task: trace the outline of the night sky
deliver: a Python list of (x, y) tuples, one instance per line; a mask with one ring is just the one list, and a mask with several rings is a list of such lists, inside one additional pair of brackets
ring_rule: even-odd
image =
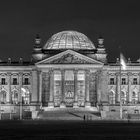
[(0, 2), (0, 59), (5, 60), (10, 57), (14, 60), (18, 60), (21, 56), (25, 60), (30, 60), (34, 44), (34, 39), (37, 33), (41, 35), (42, 41), (43, 46), (49, 38), (54, 34), (61, 31), (66, 30), (75, 30), (80, 32), (88, 36), (91, 41), (96, 45), (98, 37), (102, 35), (105, 40), (105, 48), (107, 49), (108, 57), (109, 61), (115, 61), (117, 56), (119, 58), (119, 51), (118, 47), (121, 46), (122, 51), (127, 59), (130, 57), (132, 61), (136, 61), (140, 56), (140, 7), (138, 1), (132, 0), (123, 1), (121, 0), (113, 1), (115, 0), (90, 0), (92, 1), (84, 0), (43, 0), (10, 0)]

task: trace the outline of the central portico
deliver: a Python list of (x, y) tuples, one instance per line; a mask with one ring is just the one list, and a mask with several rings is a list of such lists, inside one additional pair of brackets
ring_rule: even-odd
[(90, 106), (89, 97), (89, 84), (87, 83), (89, 78), (89, 72), (85, 70), (71, 69), (67, 69), (55, 70), (55, 69), (51, 71), (50, 86), (50, 94), (48, 106), (50, 107), (54, 106), (65, 107), (75, 107), (82, 106), (82, 107), (86, 105)]
[(50, 108), (57, 107), (63, 108), (68, 107), (78, 108), (79, 107), (90, 107), (95, 105), (97, 101), (97, 94), (96, 94), (98, 86), (97, 85), (98, 77), (98, 73), (104, 64), (100, 62), (78, 53), (72, 50), (67, 50), (65, 51), (60, 53), (52, 57), (36, 63), (36, 65), (40, 71), (39, 78), (40, 76), (40, 93), (39, 91), (40, 98), (40, 102), (42, 106), (46, 106)]
[(39, 103), (42, 107), (53, 108), (57, 107), (62, 108), (68, 108), (66, 107), (76, 108), (83, 107), (88, 108), (96, 105), (97, 102), (100, 102), (100, 87), (99, 83), (101, 71), (106, 60), (106, 56), (104, 47), (102, 46), (103, 42), (103, 38), (99, 40), (99, 45), (100, 45), (99, 49), (96, 49), (93, 43), (83, 34), (78, 32), (72, 31), (63, 31), (52, 36), (44, 46), (43, 49), (40, 46), (40, 38), (36, 38), (36, 46), (34, 50), (35, 51), (33, 57), (39, 60), (35, 64), (38, 70), (39, 80)]

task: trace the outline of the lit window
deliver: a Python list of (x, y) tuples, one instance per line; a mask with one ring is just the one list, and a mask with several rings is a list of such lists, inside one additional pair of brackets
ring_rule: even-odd
[(18, 104), (18, 92), (17, 91), (13, 91), (12, 96), (12, 103), (14, 104)]
[(125, 85), (126, 83), (126, 78), (122, 78), (122, 85)]
[(61, 79), (61, 72), (59, 71), (55, 71), (54, 78), (55, 81), (60, 81)]
[(133, 78), (133, 84), (136, 85), (137, 85), (137, 78)]
[(83, 71), (79, 71), (77, 75), (77, 80), (80, 81), (84, 81), (85, 79), (85, 75)]
[(111, 91), (109, 94), (109, 103), (111, 104), (115, 104), (115, 93)]
[(126, 104), (126, 99), (127, 101), (126, 97), (126, 93), (122, 91), (121, 92), (121, 102), (122, 104)]
[(28, 90), (26, 88), (25, 93), (24, 91), (22, 98), (23, 96), (22, 100), (23, 104), (29, 104), (30, 102), (30, 94)]
[(133, 91), (132, 94), (132, 104), (137, 104), (138, 102), (138, 94), (137, 93)]
[(6, 84), (6, 79), (5, 78), (1, 78), (1, 84), (4, 85)]
[(115, 78), (110, 78), (110, 85), (114, 85), (115, 84), (114, 79)]
[(65, 72), (65, 80), (68, 81), (74, 81), (74, 75), (73, 71), (68, 70), (66, 71)]
[(6, 91), (2, 90), (0, 93), (0, 103), (5, 104), (6, 102)]

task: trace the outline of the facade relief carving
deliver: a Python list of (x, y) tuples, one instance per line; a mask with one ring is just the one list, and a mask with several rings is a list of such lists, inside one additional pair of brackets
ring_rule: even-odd
[(69, 53), (65, 55), (63, 55), (63, 56), (52, 61), (49, 63), (58, 64), (72, 64), (70, 63), (75, 64), (90, 64), (92, 63), (88, 61), (78, 57), (75, 55), (73, 55)]

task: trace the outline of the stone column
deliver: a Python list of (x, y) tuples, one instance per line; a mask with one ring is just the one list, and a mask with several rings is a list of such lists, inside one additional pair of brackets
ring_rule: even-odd
[(86, 82), (85, 87), (85, 107), (90, 107), (91, 106), (90, 102), (89, 91), (89, 71), (87, 70), (85, 70), (85, 80), (86, 78), (85, 84)]
[(39, 103), (42, 108), (42, 73), (43, 72), (39, 71)]
[(99, 70), (97, 71), (96, 72), (96, 86), (97, 94), (96, 92), (97, 100), (97, 104), (100, 104), (101, 102), (101, 92), (103, 81), (102, 80), (102, 76), (103, 76), (100, 70)]
[(63, 68), (61, 71), (61, 98), (62, 100), (61, 101), (60, 108), (65, 108), (65, 103), (64, 98), (65, 94), (64, 96), (65, 92), (65, 70)]
[(130, 102), (130, 98), (131, 90), (131, 79), (132, 73), (130, 71), (128, 74), (128, 91), (127, 98), (128, 104)]
[(12, 98), (11, 91), (11, 73), (9, 73), (11, 72), (7, 73), (8, 79), (8, 93), (7, 102), (10, 103), (11, 103), (11, 96)]
[(119, 103), (119, 99), (120, 87), (120, 73), (116, 73), (116, 94), (115, 99), (116, 103)]
[(19, 74), (19, 95), (18, 93), (19, 97), (18, 95), (18, 101), (20, 104), (19, 109), (20, 115), (20, 119), (22, 119), (22, 118), (23, 113), (22, 115), (23, 111), (24, 106), (22, 102), (22, 94), (21, 90), (23, 89), (21, 89), (23, 85), (23, 73), (21, 71)]
[(74, 71), (74, 102), (73, 107), (76, 108), (78, 107), (78, 99), (77, 94), (78, 96), (77, 88), (78, 84), (77, 86), (78, 81), (77, 78), (78, 70), (76, 68)]
[(137, 74), (139, 75), (138, 82), (139, 87), (138, 96), (138, 103), (140, 103), (140, 73)]
[(49, 98), (48, 107), (53, 108), (54, 106), (54, 74), (53, 70), (50, 70), (50, 94)]
[(19, 74), (19, 92), (18, 101), (21, 102), (22, 97), (21, 93), (21, 89), (23, 84), (22, 81), (23, 83), (23, 73), (21, 71)]
[(31, 81), (32, 89), (31, 102), (34, 106), (35, 105), (38, 103), (39, 99), (39, 72), (35, 70), (33, 70), (32, 73), (32, 83)]
[(116, 92), (117, 96), (117, 102), (120, 102), (120, 84), (121, 80), (120, 77), (120, 73), (118, 71), (117, 76), (117, 94)]

